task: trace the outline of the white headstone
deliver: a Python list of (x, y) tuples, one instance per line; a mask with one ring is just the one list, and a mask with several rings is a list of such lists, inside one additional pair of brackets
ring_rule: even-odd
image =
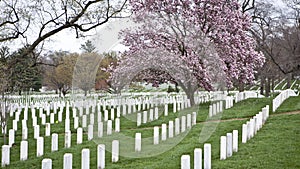
[(168, 136), (169, 138), (173, 138), (174, 134), (174, 122), (173, 121), (169, 121), (168, 130)]
[(141, 141), (142, 137), (141, 139), (141, 133), (136, 133), (135, 136), (135, 152), (140, 152), (141, 150), (141, 145), (142, 141), (141, 143), (142, 139)]
[(17, 120), (13, 120), (13, 124), (12, 122), (13, 126), (12, 127), (13, 129), (13, 130), (17, 131), (17, 127), (18, 121)]
[(100, 169), (104, 169), (105, 167), (105, 145), (103, 144), (99, 144), (97, 147), (97, 168)]
[(220, 160), (225, 160), (227, 156), (226, 149), (227, 151), (227, 145), (226, 140), (227, 142), (227, 137), (225, 136), (221, 136), (220, 141)]
[(117, 109), (117, 118), (119, 118), (121, 113), (120, 106), (118, 106)]
[(2, 157), (1, 166), (3, 167), (10, 164), (10, 146), (8, 145), (3, 145), (2, 148)]
[(40, 128), (39, 125), (35, 125), (37, 126), (34, 126), (34, 139), (37, 139), (39, 136), (39, 132)]
[(89, 124), (91, 125), (88, 125), (88, 139), (89, 141), (93, 139), (93, 125)]
[(190, 169), (190, 156), (188, 155), (182, 155), (181, 158), (181, 169)]
[(27, 120), (23, 119), (22, 122), (22, 129), (25, 128), (27, 128)]
[(156, 119), (156, 121), (159, 117), (158, 111), (158, 107), (155, 107), (154, 112), (154, 119)]
[(10, 129), (9, 132), (9, 146), (11, 147), (15, 142), (15, 130), (14, 129)]
[(248, 136), (247, 131), (247, 124), (243, 124), (242, 127), (242, 143), (246, 143), (247, 141), (247, 134)]
[(153, 137), (154, 141), (154, 145), (159, 144), (159, 127), (157, 126), (155, 126), (154, 129)]
[(115, 117), (114, 112), (114, 108), (111, 108), (111, 120), (114, 120)]
[(249, 130), (250, 134), (249, 132), (250, 138), (254, 137), (254, 133), (255, 131), (254, 130), (255, 126), (254, 119), (250, 119), (249, 126), (250, 124), (250, 129)]
[(82, 118), (82, 128), (86, 128), (87, 126), (87, 115), (83, 115)]
[(131, 112), (132, 108), (131, 110), (132, 106), (131, 104), (128, 104), (128, 112), (126, 113), (131, 114), (132, 110)]
[(119, 158), (119, 141), (117, 140), (113, 140), (112, 143), (112, 162), (118, 162)]
[(147, 123), (147, 119), (148, 113), (147, 111), (143, 111), (143, 122), (144, 124)]
[(115, 132), (120, 132), (120, 118), (119, 117), (115, 119)]
[(72, 154), (71, 153), (68, 153), (64, 154), (63, 169), (72, 169)]
[(154, 120), (154, 113), (153, 109), (150, 109), (149, 112), (149, 120), (150, 122)]
[(180, 120), (181, 119), (177, 118), (175, 120), (175, 135), (178, 135), (180, 132)]
[(102, 122), (102, 114), (100, 110), (99, 110), (97, 114), (97, 120), (98, 124), (100, 122)]
[(231, 157), (232, 155), (232, 146), (233, 148), (232, 143), (232, 139), (233, 141), (232, 137), (232, 133), (227, 133), (227, 140), (226, 141), (227, 147), (226, 151), (227, 157)]
[(123, 116), (126, 115), (126, 104), (123, 104), (122, 107), (122, 114)]
[(61, 122), (62, 122), (62, 111), (59, 111), (58, 114), (58, 121)]
[(192, 122), (191, 115), (192, 114), (187, 114), (187, 124), (186, 125), (187, 129), (190, 129), (192, 125), (192, 124), (191, 120)]
[(43, 159), (42, 162), (42, 169), (52, 169), (52, 160), (47, 158), (45, 159)]
[(166, 124), (162, 124), (161, 133), (161, 138), (164, 142), (167, 138), (167, 125)]
[(213, 115), (213, 110), (211, 109), (213, 109), (211, 104), (210, 106), (209, 104), (209, 117), (212, 117)]
[(71, 146), (71, 131), (69, 130), (70, 131), (65, 131), (65, 148), (70, 148)]
[(54, 133), (52, 134), (51, 145), (51, 151), (53, 152), (54, 151), (58, 151), (58, 134)]
[(141, 117), (142, 119), (141, 115), (142, 117), (141, 113), (137, 113), (137, 127), (141, 125), (141, 120), (142, 122)]
[(248, 141), (251, 137), (251, 126), (250, 121), (248, 121), (246, 122), (247, 126), (247, 139)]
[(176, 113), (177, 112), (176, 107), (176, 102), (174, 100), (173, 105), (173, 113)]
[(77, 144), (82, 144), (83, 137), (82, 133), (83, 135), (83, 129), (81, 128), (77, 128)]
[(27, 160), (28, 156), (28, 142), (26, 141), (21, 141), (20, 148), (20, 160), (22, 161)]
[(233, 152), (238, 152), (238, 130), (233, 130), (233, 134), (232, 135), (233, 139), (232, 142), (233, 140), (232, 144), (233, 148), (232, 146)]
[(79, 118), (77, 116), (73, 118), (74, 120), (73, 119), (74, 123), (74, 129), (77, 129), (79, 126)]
[(104, 121), (107, 121), (108, 119), (108, 110), (104, 110)]
[(211, 169), (211, 144), (205, 143), (204, 146), (204, 169)]
[(98, 135), (99, 139), (101, 137), (103, 137), (103, 122), (98, 122)]
[(35, 115), (32, 119), (32, 125), (33, 127), (37, 125), (37, 117)]
[(82, 149), (82, 153), (81, 164), (81, 168), (84, 169), (89, 169), (90, 167), (90, 150), (88, 149)]
[(107, 135), (111, 135), (112, 133), (112, 120), (108, 120), (107, 123)]
[(44, 138), (42, 137), (38, 137), (37, 139), (37, 143), (36, 154), (37, 152), (36, 156), (38, 157), (43, 156), (44, 150)]
[(95, 122), (94, 118), (94, 114), (90, 114), (90, 124), (93, 125), (94, 125), (94, 120)]
[(202, 149), (200, 148), (195, 148), (194, 151), (194, 169), (202, 169)]
[(215, 115), (217, 114), (217, 105), (214, 103), (212, 106), (212, 114)]
[(54, 124), (55, 120), (54, 119), (55, 115), (56, 114), (52, 113), (50, 115), (50, 124)]
[(41, 120), (41, 124), (44, 125), (46, 124), (46, 114), (42, 114)]
[(196, 125), (197, 114), (198, 113), (194, 112), (192, 114), (192, 125)]
[(168, 116), (168, 104), (165, 104), (165, 105), (164, 109), (165, 107), (164, 112), (164, 116)]
[(51, 131), (51, 127), (50, 123), (46, 123), (45, 128), (45, 136), (50, 136), (51, 134), (50, 135)]
[(186, 116), (182, 116), (181, 119), (181, 132), (185, 132), (186, 130)]

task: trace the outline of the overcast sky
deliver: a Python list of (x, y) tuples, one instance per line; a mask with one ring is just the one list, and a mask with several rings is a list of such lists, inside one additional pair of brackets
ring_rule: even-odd
[[(87, 40), (92, 40), (94, 43), (99, 53), (106, 52), (110, 50), (125, 50), (124, 46), (123, 46), (119, 44), (120, 40), (118, 38), (118, 32), (125, 28), (129, 27), (127, 26), (131, 26), (134, 24), (128, 19), (119, 19), (121, 20), (117, 20), (106, 23), (102, 26), (97, 28), (97, 29), (90, 32), (90, 36), (83, 38), (76, 39), (76, 35), (75, 32), (72, 32), (68, 30), (59, 33), (53, 37), (51, 42), (48, 42), (48, 44), (44, 46), (46, 50), (61, 50), (80, 53), (80, 45), (84, 43)], [(279, 7), (283, 7), (284, 3), (280, 0), (268, 0), (266, 1), (272, 2), (275, 6)]]

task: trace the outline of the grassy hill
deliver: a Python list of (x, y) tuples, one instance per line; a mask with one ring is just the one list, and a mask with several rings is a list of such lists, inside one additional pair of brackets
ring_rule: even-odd
[[(191, 130), (181, 134), (183, 139), (180, 143), (163, 153), (153, 157), (143, 158), (132, 158), (120, 157), (119, 162), (115, 163), (111, 163), (111, 153), (106, 150), (106, 168), (123, 168), (138, 169), (143, 168), (147, 169), (164, 168), (180, 168), (180, 161), (181, 155), (186, 154), (191, 155), (191, 166), (193, 166), (193, 152), (195, 148), (203, 148), (204, 143), (212, 143), (212, 168), (268, 168), (272, 169), (277, 168), (300, 168), (300, 130), (299, 126), (300, 122), (300, 114), (287, 114), (284, 112), (300, 110), (300, 96), (293, 97), (285, 101), (275, 113), (271, 113), (267, 122), (259, 132), (249, 141), (245, 144), (241, 144), (241, 132), (242, 124), (256, 114), (267, 104), (271, 105), (271, 98), (255, 99), (249, 99), (235, 104), (233, 108), (224, 111), (222, 117), (218, 117), (221, 121), (214, 121), (215, 117), (211, 119), (207, 119), (208, 109), (208, 103), (181, 111), (180, 114), (190, 113), (194, 111), (198, 111), (197, 120), (197, 125), (193, 126)], [(96, 141), (87, 141), (87, 136), (84, 134), (84, 142), (80, 145), (76, 145), (76, 130), (72, 130), (72, 145), (70, 149), (63, 148), (64, 144), (64, 123), (51, 125), (51, 133), (55, 132), (59, 134), (59, 151), (51, 153), (51, 137), (44, 137), (45, 141), (44, 156), (36, 158), (36, 143), (33, 137), (33, 131), (31, 127), (28, 132), (29, 150), (29, 159), (26, 161), (19, 161), (19, 153), (21, 134), (20, 130), (16, 132), (16, 143), (11, 149), (11, 165), (6, 168), (41, 168), (41, 162), (43, 158), (52, 158), (53, 168), (62, 168), (63, 164), (63, 154), (68, 153), (73, 153), (73, 168), (81, 168), (81, 150), (84, 148), (90, 148), (90, 164), (91, 168), (96, 168), (97, 158), (96, 152), (97, 148), (97, 143), (102, 143), (101, 139)], [(160, 117), (159, 120), (145, 124), (137, 128), (135, 123), (126, 118), (121, 118), (121, 134), (133, 137), (136, 132), (142, 132), (142, 137), (153, 136), (153, 127), (169, 120), (174, 120), (178, 113), (174, 114), (170, 112), (168, 117)], [(229, 158), (225, 160), (219, 160), (219, 146), (220, 136), (224, 135), (228, 132), (232, 132), (232, 130), (239, 130), (239, 151)], [(209, 127), (210, 123), (217, 126), (208, 139), (203, 142), (199, 136), (204, 127)], [(163, 148), (177, 139), (174, 138), (157, 145), (157, 149)], [(121, 141), (119, 146), (132, 146)], [(44, 129), (42, 126), (40, 130), (40, 135), (44, 135)], [(114, 134), (111, 138), (117, 138), (119, 134)], [(112, 145), (106, 144), (107, 149)], [(32, 123), (29, 119), (28, 126)], [(172, 106), (169, 106), (169, 110), (172, 110)], [(74, 123), (71, 119), (71, 127)], [(103, 140), (108, 139), (106, 136)]]

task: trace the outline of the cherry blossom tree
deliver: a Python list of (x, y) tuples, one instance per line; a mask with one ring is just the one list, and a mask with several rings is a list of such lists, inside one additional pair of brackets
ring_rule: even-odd
[[(250, 27), (250, 18), (241, 12), (239, 5), (235, 0), (231, 1), (223, 0), (183, 0), (179, 1), (169, 0), (162, 1), (144, 0), (129, 0), (133, 13), (132, 18), (139, 26), (134, 29), (128, 29), (123, 32), (124, 44), (130, 48), (124, 55), (112, 76), (112, 80), (118, 87), (122, 87), (124, 83), (130, 80), (131, 76), (127, 76), (127, 74), (136, 74), (146, 69), (154, 68), (165, 72), (174, 79), (183, 89), (193, 105), (193, 95), (197, 88), (201, 87), (207, 90), (215, 90), (215, 84), (219, 84), (223, 77), (228, 87), (231, 86), (233, 81), (238, 81), (241, 83), (251, 83), (254, 79), (254, 69), (263, 65), (264, 59), (263, 55), (255, 50), (255, 42), (249, 35), (248, 30)], [(125, 72), (127, 80), (124, 80)]]

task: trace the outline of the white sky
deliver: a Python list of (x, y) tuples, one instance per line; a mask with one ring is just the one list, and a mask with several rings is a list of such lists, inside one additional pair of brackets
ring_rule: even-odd
[[(121, 19), (119, 20), (111, 21), (107, 23), (93, 31), (89, 32), (91, 36), (85, 37), (87, 38), (82, 38), (76, 39), (76, 35), (75, 32), (72, 32), (68, 30), (59, 33), (51, 38), (52, 40), (51, 42), (47, 42), (47, 45), (45, 45), (45, 49), (48, 50), (57, 50), (55, 51), (61, 50), (80, 53), (80, 46), (87, 40), (92, 40), (92, 41), (96, 47), (99, 53), (106, 52), (110, 50), (124, 51), (126, 48), (122, 45), (119, 44), (120, 40), (118, 38), (118, 32), (130, 26), (134, 25), (133, 22), (128, 19)], [(285, 6), (282, 0), (268, 0), (266, 1), (272, 2), (275, 6), (280, 7), (281, 7)]]
[(130, 26), (131, 25), (135, 25), (128, 19), (118, 19), (120, 20), (111, 21), (96, 29), (89, 32), (89, 36), (88, 36), (84, 38), (76, 38), (76, 33), (69, 30), (65, 30), (51, 37), (51, 41), (48, 41), (44, 46), (45, 50), (54, 50), (58, 51), (60, 50), (80, 53), (81, 52), (80, 48), (81, 44), (84, 44), (87, 40), (91, 40), (94, 44), (95, 45), (98, 52), (101, 53), (106, 52), (110, 50), (114, 50), (121, 51), (125, 50), (125, 47), (123, 45), (119, 44), (120, 41), (118, 37), (118, 32)]

